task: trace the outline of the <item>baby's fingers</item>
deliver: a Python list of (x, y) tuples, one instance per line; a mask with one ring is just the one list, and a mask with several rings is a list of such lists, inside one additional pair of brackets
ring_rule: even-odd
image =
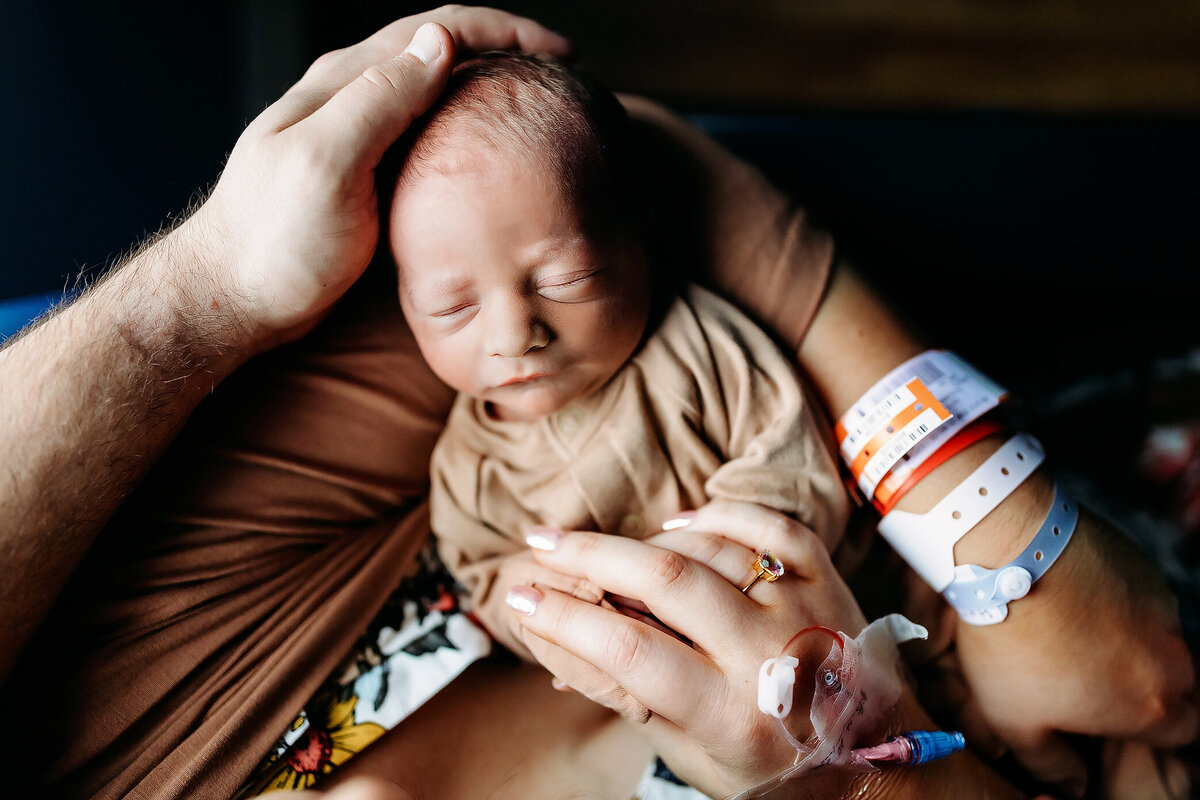
[(524, 642), (536, 660), (552, 674), (554, 687), (559, 690), (572, 690), (636, 723), (644, 723), (650, 719), (651, 712), (645, 705), (633, 697), (610, 676), (588, 663), (534, 634), (525, 632)]
[[(585, 579), (557, 572), (537, 562), (531, 552), (524, 551), (496, 558), (493, 563), (495, 572), (493, 587), (476, 611), (487, 629), (499, 642), (524, 660), (537, 659), (529, 646), (525, 631), (515, 618), (507, 602), (509, 588), (520, 585), (535, 587), (542, 591), (551, 589), (568, 594), (586, 603), (599, 603), (604, 591)], [(486, 564), (476, 565), (483, 568), (479, 572), (487, 573)]]
[[(645, 698), (654, 698), (656, 703), (652, 710), (700, 736), (713, 733), (709, 728), (717, 722), (712, 708), (723, 708), (724, 698), (706, 696), (723, 693), (726, 683), (724, 676), (707, 659), (677, 639), (651, 627), (611, 610), (584, 603), (556, 591), (540, 592), (530, 587), (515, 587), (512, 605), (529, 641), (535, 636), (564, 650), (597, 670), (640, 703)], [(582, 693), (588, 694), (581, 685), (573, 686)], [(599, 686), (609, 685), (601, 680)]]

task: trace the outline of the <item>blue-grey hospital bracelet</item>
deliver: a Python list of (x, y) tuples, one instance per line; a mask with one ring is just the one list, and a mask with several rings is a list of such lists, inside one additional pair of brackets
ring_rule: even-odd
[(1033, 585), (1055, 562), (1070, 540), (1076, 527), (1079, 513), (1078, 505), (1056, 481), (1054, 500), (1048, 515), (1030, 543), (1012, 562), (998, 569), (987, 569), (974, 565), (955, 566), (955, 578), (942, 594), (956, 609), (964, 621), (977, 625), (997, 624), (1007, 618), (1008, 602), (1024, 597)]

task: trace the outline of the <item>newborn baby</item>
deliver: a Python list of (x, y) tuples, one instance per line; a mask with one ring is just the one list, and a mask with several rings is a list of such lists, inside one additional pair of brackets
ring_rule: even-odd
[[(790, 362), (758, 327), (729, 304), (697, 286), (674, 291), (651, 267), (639, 242), (637, 204), (622, 147), (626, 116), (615, 98), (566, 66), (543, 57), (496, 51), (460, 64), (443, 98), (414, 132), (406, 159), (399, 169), (389, 215), (389, 244), (397, 264), (400, 304), (425, 359), (439, 377), (460, 393), (432, 459), (431, 517), (442, 558), (471, 594), (475, 612), (497, 641), (529, 658), (504, 599), (510, 586), (530, 582), (600, 602), (599, 593), (539, 567), (528, 553), (524, 534), (539, 524), (645, 538), (671, 516), (719, 498), (758, 502), (791, 515), (813, 528), (831, 548), (845, 526), (848, 505), (826, 437)], [(762, 582), (750, 594), (770, 591)]]

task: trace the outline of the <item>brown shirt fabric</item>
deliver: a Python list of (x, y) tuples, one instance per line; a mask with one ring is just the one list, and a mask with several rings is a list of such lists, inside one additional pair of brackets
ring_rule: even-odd
[(848, 500), (832, 457), (833, 443), (795, 369), (771, 339), (729, 303), (697, 286), (678, 298), (633, 358), (601, 389), (554, 414), (531, 422), (501, 422), (489, 414), (485, 401), (460, 394), (432, 457), (431, 521), (443, 562), (470, 591), (475, 609), (491, 632), (511, 649), (520, 646), (509, 637), (502, 592), (493, 591), (500, 562), (507, 555), (525, 550), (524, 533), (537, 524), (645, 538), (658, 530), (661, 522), (682, 510), (699, 508), (713, 498), (755, 502), (791, 515), (817, 532), (832, 550), (847, 522)]
[[(177, 441), (102, 533), (0, 693), (10, 721), (0, 739), (20, 765), (5, 781), (12, 796), (174, 799), (226, 798), (233, 794), (373, 617), (428, 536), (428, 459), (453, 396), (426, 368), (400, 315), (388, 264), (376, 265), (313, 335), (247, 365), (206, 399)], [(747, 167), (678, 119), (644, 101), (632, 101), (645, 162), (641, 190), (659, 209), (657, 250), (734, 300), (782, 340), (799, 341), (819, 301), (830, 267), (831, 241), (808, 227), (803, 214)]]

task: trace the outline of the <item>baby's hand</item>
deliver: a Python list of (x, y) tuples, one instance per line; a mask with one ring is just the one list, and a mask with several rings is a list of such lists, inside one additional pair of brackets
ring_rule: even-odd
[[(524, 660), (546, 665), (536, 653), (545, 651), (546, 643), (535, 641), (533, 649), (526, 643), (525, 631), (512, 612), (514, 608), (520, 610), (522, 599), (521, 588), (509, 594), (514, 587), (533, 586), (540, 590), (553, 589), (573, 596), (585, 602), (615, 609), (605, 596), (605, 592), (589, 580), (559, 573), (539, 564), (530, 550), (504, 557), (500, 562), (493, 589), (477, 615), (494, 638)], [(643, 722), (649, 718), (650, 712), (646, 706), (617, 687), (610, 679), (589, 665), (579, 663), (580, 670), (569, 675), (554, 675), (554, 688), (579, 690), (595, 700), (597, 695), (608, 699), (603, 704), (629, 719)], [(534, 528), (527, 540), (536, 548), (539, 535), (560, 535), (556, 530)]]
[(524, 629), (515, 620), (508, 602), (519, 602), (519, 597), (509, 599), (510, 590), (515, 586), (531, 585), (541, 589), (553, 589), (573, 596), (587, 603), (597, 604), (603, 600), (603, 591), (585, 579), (564, 575), (539, 564), (527, 549), (499, 559), (492, 588), (479, 608), (473, 610), (492, 637), (523, 660), (533, 662), (538, 661), (524, 641)]

